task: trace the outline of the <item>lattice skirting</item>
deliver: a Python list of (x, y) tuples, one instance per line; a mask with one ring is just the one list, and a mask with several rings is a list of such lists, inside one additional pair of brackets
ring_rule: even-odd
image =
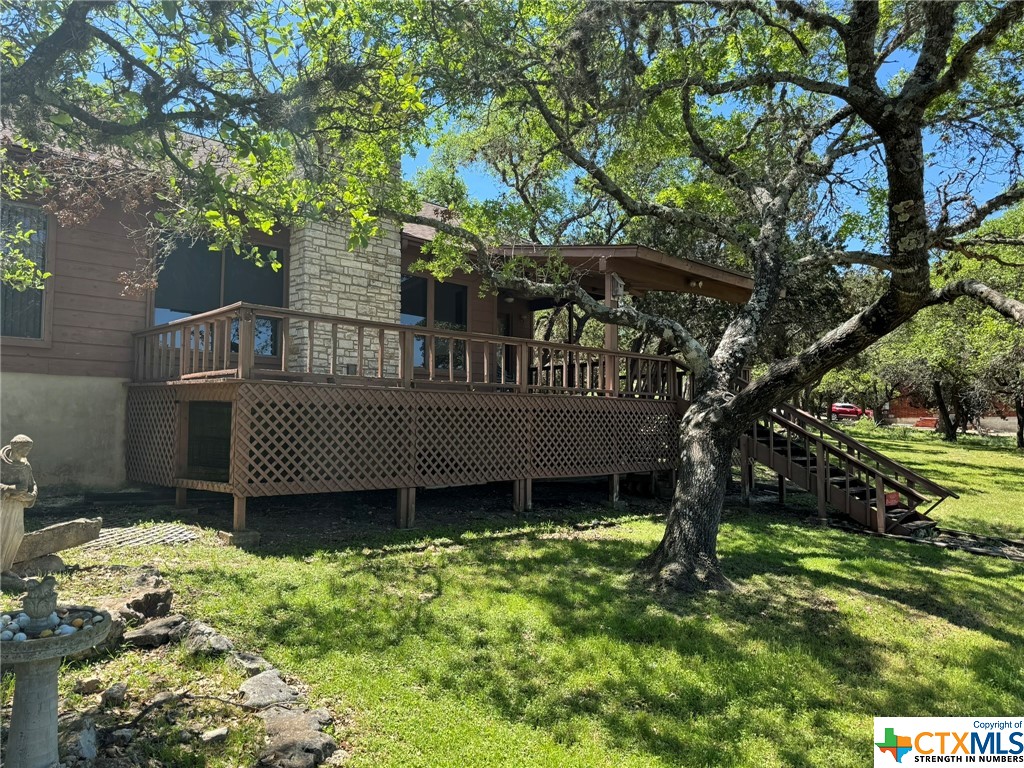
[[(248, 497), (404, 487), (439, 487), (528, 478), (557, 478), (671, 469), (678, 459), (678, 420), (673, 402), (620, 398), (420, 391), (413, 389), (363, 389), (327, 385), (245, 382), (228, 389), (222, 399), (233, 401), (230, 483), (236, 494)], [(210, 384), (188, 384), (159, 387), (133, 387), (129, 400), (129, 478), (166, 485), (172, 484), (177, 448), (175, 400), (209, 399)], [(196, 391), (185, 396), (167, 396), (168, 389)]]

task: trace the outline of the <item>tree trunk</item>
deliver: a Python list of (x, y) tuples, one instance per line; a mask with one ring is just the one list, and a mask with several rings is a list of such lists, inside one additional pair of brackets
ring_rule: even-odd
[(951, 419), (943, 394), (940, 381), (933, 381), (933, 394), (936, 400), (939, 414), (939, 420), (937, 426), (937, 431), (939, 431), (944, 441), (957, 442), (957, 430)]
[(1015, 397), (1015, 407), (1017, 423), (1016, 440), (1018, 449), (1024, 449), (1024, 394), (1017, 394)]
[(698, 406), (693, 404), (681, 424), (681, 461), (672, 503), (663, 538), (655, 551), (640, 563), (641, 570), (648, 572), (656, 588), (692, 592), (732, 589), (732, 584), (722, 573), (717, 555), (717, 538), (727, 483), (731, 473), (732, 451), (735, 438), (709, 417), (709, 412), (717, 412), (717, 407), (697, 413)]

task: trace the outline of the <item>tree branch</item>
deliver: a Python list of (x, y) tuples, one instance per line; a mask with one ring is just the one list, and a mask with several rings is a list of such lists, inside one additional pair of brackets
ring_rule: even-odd
[(961, 297), (969, 296), (988, 306), (1006, 318), (1024, 327), (1024, 303), (1008, 297), (977, 280), (967, 279), (948, 284), (940, 289), (933, 291), (927, 301), (928, 306), (951, 302)]
[[(924, 104), (928, 104), (940, 95), (954, 90), (969, 74), (979, 52), (996, 40), (1000, 35), (1024, 17), (1024, 4), (1018, 0), (1011, 0), (1003, 5), (988, 22), (970, 38), (964, 44), (953, 57), (944, 73), (930, 84), (926, 84), (913, 98)], [(945, 3), (932, 3), (928, 6), (941, 6)]]
[(672, 224), (697, 227), (743, 248), (747, 240), (738, 232), (721, 222), (687, 209), (677, 208), (647, 201), (639, 201), (630, 195), (608, 175), (606, 171), (577, 148), (568, 133), (554, 114), (534, 84), (526, 82), (523, 86), (558, 142), (558, 149), (564, 156), (590, 175), (608, 195), (612, 197), (631, 216), (656, 218)]
[(1024, 183), (1018, 183), (991, 198), (985, 203), (974, 210), (972, 214), (958, 223), (942, 225), (932, 230), (929, 234), (930, 241), (933, 246), (970, 231), (978, 227), (991, 215), (1024, 199)]

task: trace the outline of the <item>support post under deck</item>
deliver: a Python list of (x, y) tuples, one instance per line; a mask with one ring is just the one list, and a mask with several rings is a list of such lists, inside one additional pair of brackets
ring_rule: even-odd
[(246, 517), (247, 497), (237, 495), (233, 497), (233, 531), (238, 532), (246, 530)]
[(409, 488), (399, 488), (397, 494), (397, 504), (396, 527), (403, 529), (411, 528), (415, 520), (415, 510), (416, 488), (412, 487)]
[(183, 487), (177, 487), (175, 490), (175, 506), (178, 508), (184, 508), (187, 504), (187, 489)]
[(619, 508), (621, 505), (621, 492), (620, 474), (609, 474), (608, 479), (609, 496), (608, 503), (613, 508)]
[(247, 547), (258, 545), (260, 538), (260, 532), (246, 529), (246, 517), (247, 497), (239, 495), (233, 495), (233, 531), (223, 531), (218, 532), (219, 539), (234, 546)]
[(780, 504), (786, 504), (786, 480), (784, 475), (780, 473), (778, 476), (778, 499)]
[(513, 480), (513, 511), (519, 513), (532, 510), (532, 478)]

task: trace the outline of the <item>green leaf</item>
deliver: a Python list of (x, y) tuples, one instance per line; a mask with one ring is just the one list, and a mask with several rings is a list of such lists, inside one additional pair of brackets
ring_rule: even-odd
[(164, 0), (161, 4), (163, 13), (168, 22), (174, 22), (177, 14), (177, 4), (172, 0)]
[(71, 116), (64, 112), (59, 112), (49, 117), (50, 122), (59, 126), (70, 126), (73, 124), (73, 120)]

